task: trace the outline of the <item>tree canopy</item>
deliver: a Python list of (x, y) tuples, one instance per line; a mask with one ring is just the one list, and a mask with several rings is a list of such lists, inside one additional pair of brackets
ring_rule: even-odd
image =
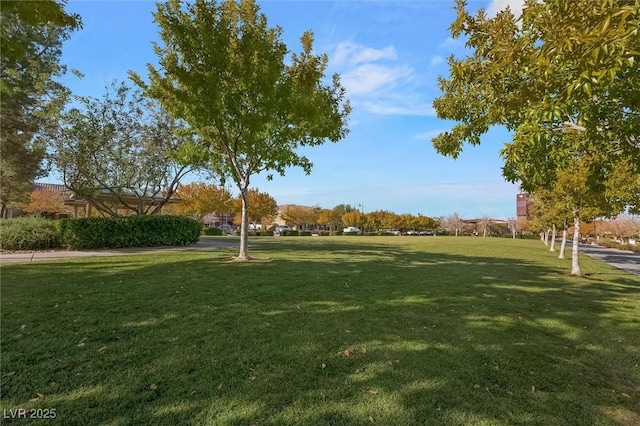
[(251, 176), (263, 172), (275, 171), (283, 176), (287, 167), (298, 166), (309, 174), (313, 165), (307, 157), (296, 152), (299, 147), (319, 145), (328, 140), (338, 142), (348, 131), (346, 124), (350, 108), (337, 74), (325, 84), (325, 72), (328, 60), (327, 55), (313, 53), (313, 32), (307, 31), (301, 37), (302, 52), (293, 54), (281, 40), (282, 28), (268, 26), (267, 19), (253, 0), (193, 1), (170, 0), (159, 4), (154, 17), (159, 26), (161, 43), (153, 44), (159, 59), (159, 68), (148, 64), (149, 82), (145, 83), (138, 75), (131, 73), (133, 79), (177, 118), (183, 119), (198, 135), (209, 152), (212, 168), (221, 175), (230, 177), (238, 187), (244, 204), (239, 260), (248, 260), (247, 243), (247, 194)]
[[(517, 182), (528, 192), (544, 189), (566, 192), (570, 199), (576, 201), (570, 208), (577, 230), (582, 208), (599, 209), (607, 215), (615, 215), (629, 205), (631, 209), (640, 207), (640, 84), (640, 5), (636, 2), (609, 0), (544, 1), (528, 0), (519, 19), (507, 9), (490, 18), (481, 8), (473, 17), (466, 9), (466, 0), (457, 0), (457, 17), (451, 26), (452, 37), (464, 36), (471, 55), (463, 59), (449, 58), (450, 77), (438, 79), (443, 95), (433, 102), (439, 117), (457, 122), (450, 131), (444, 132), (433, 139), (434, 148), (442, 154), (457, 158), (465, 143), (476, 145), (492, 125), (501, 125), (512, 131), (513, 139), (500, 151), (504, 161), (503, 174), (508, 181)], [(581, 198), (565, 183), (570, 181), (569, 174), (578, 171), (581, 181)]]
[[(143, 97), (139, 91), (133, 91), (123, 83), (112, 82), (101, 99), (90, 97), (76, 97), (76, 106), (63, 114), (60, 127), (53, 141), (55, 152), (52, 158), (62, 175), (65, 185), (104, 214), (115, 216), (123, 208), (139, 215), (156, 213), (174, 194), (182, 178), (197, 166), (190, 152), (193, 141), (180, 122), (171, 118), (152, 101)], [(189, 155), (189, 164), (183, 159)]]
[(170, 211), (174, 213), (193, 217), (201, 221), (206, 214), (213, 213), (226, 213), (232, 211), (232, 195), (223, 187), (205, 183), (203, 182), (192, 182), (192, 183), (180, 185), (175, 195), (179, 200), (179, 203), (171, 206)]
[(50, 132), (57, 122), (57, 117), (67, 101), (68, 91), (59, 81), (59, 77), (65, 74), (66, 69), (60, 62), (62, 42), (69, 38), (69, 33), (81, 27), (79, 16), (67, 14), (64, 10), (64, 2), (44, 1), (3, 1), (0, 13), (0, 103), (0, 180), (2, 184), (0, 190), (1, 217), (5, 216), (7, 205), (24, 200), (31, 189), (33, 180), (45, 173), (42, 164), (46, 150), (43, 134)]

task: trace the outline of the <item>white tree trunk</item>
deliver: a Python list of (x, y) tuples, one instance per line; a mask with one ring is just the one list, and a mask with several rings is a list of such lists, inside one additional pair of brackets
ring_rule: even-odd
[(555, 225), (553, 225), (552, 230), (551, 239), (550, 252), (555, 252), (555, 243), (557, 231)]
[(580, 228), (580, 221), (578, 211), (574, 209), (574, 230), (572, 250), (572, 262), (571, 275), (581, 276), (581, 272), (579, 264), (579, 250)]
[(549, 244), (549, 229), (548, 229), (544, 232), (543, 236), (544, 240), (543, 242), (545, 246), (548, 246)]
[(559, 259), (564, 259), (565, 257), (565, 251), (567, 239), (567, 230), (565, 227), (562, 232), (562, 239), (560, 251), (559, 255)]
[(512, 239), (516, 239), (516, 228), (514, 228), (516, 227), (512, 228)]
[(238, 261), (249, 261), (250, 259), (248, 252), (248, 191), (246, 187), (241, 190), (242, 206), (241, 232), (240, 235), (240, 248), (238, 257), (235, 259)]

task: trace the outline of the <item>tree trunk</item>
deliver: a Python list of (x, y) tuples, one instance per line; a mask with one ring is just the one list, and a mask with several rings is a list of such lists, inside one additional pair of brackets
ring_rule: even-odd
[(562, 239), (560, 251), (559, 255), (559, 259), (564, 259), (565, 257), (565, 251), (567, 239), (567, 230), (565, 227), (562, 232)]
[(516, 239), (516, 228), (514, 228), (516, 227), (512, 228), (512, 239)]
[(549, 244), (549, 230), (547, 227), (547, 229), (543, 234), (543, 242), (545, 246), (548, 246)]
[(554, 224), (552, 228), (551, 243), (550, 248), (550, 252), (555, 252), (555, 243), (557, 230)]
[(578, 211), (574, 209), (574, 230), (572, 250), (572, 262), (571, 275), (582, 276), (579, 264), (579, 249), (580, 227), (580, 221)]
[(240, 234), (240, 248), (238, 257), (235, 259), (238, 261), (249, 261), (250, 259), (248, 252), (248, 190), (246, 186), (245, 188), (241, 189), (242, 207), (241, 231)]

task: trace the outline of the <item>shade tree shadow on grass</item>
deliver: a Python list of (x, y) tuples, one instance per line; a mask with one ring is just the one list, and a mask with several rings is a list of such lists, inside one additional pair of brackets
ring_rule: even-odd
[[(53, 263), (7, 268), (3, 271), (2, 306), (2, 406), (57, 407), (62, 424), (108, 423), (113, 424), (347, 424), (631, 424), (638, 419), (640, 386), (639, 323), (640, 280), (603, 267), (589, 279), (568, 279), (562, 272), (539, 261), (524, 261), (517, 256), (444, 253), (418, 247), (344, 242), (324, 244), (280, 243), (259, 245), (257, 251), (272, 256), (271, 262), (258, 264), (225, 264), (227, 253), (177, 254), (152, 263), (143, 257)], [(46, 396), (40, 401), (28, 402), (39, 393)]]

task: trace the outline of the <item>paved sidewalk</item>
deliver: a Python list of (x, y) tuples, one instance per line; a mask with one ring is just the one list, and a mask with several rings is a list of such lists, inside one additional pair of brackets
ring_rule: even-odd
[[(591, 257), (604, 261), (617, 268), (624, 270), (633, 274), (640, 275), (640, 254), (628, 251), (621, 250), (602, 247), (597, 245), (581, 244), (580, 247), (580, 251)], [(570, 246), (566, 247), (570, 250)]]
[(209, 249), (223, 249), (237, 246), (239, 243), (237, 239), (230, 238), (229, 240), (219, 239), (203, 238), (194, 244), (188, 246), (137, 248), (113, 249), (82, 251), (73, 251), (59, 250), (4, 253), (0, 254), (0, 264), (11, 263), (21, 263), (39, 261), (93, 257), (112, 256), (116, 256), (132, 254), (141, 254), (158, 252), (185, 251), (199, 251)]

